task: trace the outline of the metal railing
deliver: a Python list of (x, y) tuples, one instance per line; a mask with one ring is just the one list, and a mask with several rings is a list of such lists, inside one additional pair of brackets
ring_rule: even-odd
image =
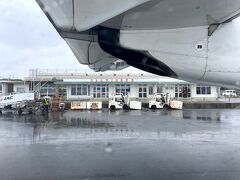
[(93, 70), (89, 69), (30, 69), (29, 72), (29, 77), (27, 78), (35, 78), (45, 76), (51, 76), (51, 77), (64, 75), (67, 76), (72, 75), (70, 76), (79, 75), (87, 75), (85, 74), (99, 75), (103, 74), (104, 75), (115, 75), (113, 74), (120, 75), (128, 75), (126, 74), (135, 75), (152, 75), (152, 74), (144, 72), (145, 71), (131, 70), (114, 71), (98, 72), (94, 72)]

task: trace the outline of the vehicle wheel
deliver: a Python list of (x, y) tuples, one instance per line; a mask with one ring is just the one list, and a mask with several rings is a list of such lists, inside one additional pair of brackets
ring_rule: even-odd
[(115, 110), (116, 109), (115, 105), (111, 105), (110, 108), (111, 110)]
[(18, 115), (22, 115), (22, 111), (23, 113), (22, 109), (19, 109), (18, 111)]
[(167, 110), (171, 108), (169, 106), (165, 104), (163, 107), (163, 109)]
[(130, 109), (128, 105), (124, 104), (123, 107), (124, 110), (129, 110)]
[(156, 105), (152, 105), (151, 108), (152, 109), (156, 109)]

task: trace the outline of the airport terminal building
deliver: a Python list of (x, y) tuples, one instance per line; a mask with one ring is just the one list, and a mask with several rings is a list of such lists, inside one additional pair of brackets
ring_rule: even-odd
[(69, 101), (95, 99), (106, 101), (117, 93), (121, 93), (125, 95), (129, 93), (132, 98), (138, 99), (144, 102), (148, 100), (155, 93), (168, 93), (175, 98), (184, 101), (215, 101), (220, 95), (220, 88), (202, 84), (197, 84), (170, 78), (155, 75), (140, 71), (136, 72), (127, 72), (123, 71), (119, 72), (87, 72), (68, 70), (44, 70), (36, 69), (30, 71), (29, 77), (25, 78), (25, 80), (29, 85), (29, 90), (40, 92), (40, 96), (61, 96)]
[(0, 79), (0, 95), (7, 95), (13, 93), (19, 93), (28, 92), (30, 91), (29, 86), (29, 82), (24, 81), (20, 79), (6, 78), (2, 78), (4, 79)]

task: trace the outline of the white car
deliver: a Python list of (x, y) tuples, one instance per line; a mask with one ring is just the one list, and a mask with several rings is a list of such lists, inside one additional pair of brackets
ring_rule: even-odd
[(224, 96), (235, 97), (237, 96), (237, 94), (235, 90), (225, 90), (222, 95)]

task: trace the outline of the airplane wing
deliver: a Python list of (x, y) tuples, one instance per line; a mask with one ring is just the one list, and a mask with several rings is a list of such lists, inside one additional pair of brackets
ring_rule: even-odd
[[(184, 28), (207, 27), (207, 33), (211, 34), (216, 28), (220, 24), (228, 22), (237, 17), (240, 12), (240, 0), (50, 0), (36, 0), (37, 2), (58, 32), (65, 40), (80, 63), (88, 65), (92, 68), (97, 71), (112, 69), (121, 69), (127, 67), (124, 62), (130, 65), (146, 71), (161, 75), (176, 77), (176, 73), (164, 63), (158, 61), (153, 57), (154, 49), (150, 52), (138, 47), (140, 39), (143, 45), (148, 36), (140, 36), (135, 43), (131, 43), (137, 39), (132, 38), (132, 32), (138, 32), (145, 33), (150, 30), (151, 32), (160, 31), (164, 34), (164, 30), (174, 30)], [(200, 55), (192, 54), (195, 56), (205, 57), (204, 50)], [(121, 66), (116, 65), (120, 58), (125, 61), (118, 62)], [(206, 31), (199, 31), (203, 37)], [(200, 43), (199, 47), (204, 46)], [(161, 47), (166, 48), (163, 44)], [(198, 40), (193, 38), (195, 42)], [(189, 32), (194, 34), (194, 31)]]

